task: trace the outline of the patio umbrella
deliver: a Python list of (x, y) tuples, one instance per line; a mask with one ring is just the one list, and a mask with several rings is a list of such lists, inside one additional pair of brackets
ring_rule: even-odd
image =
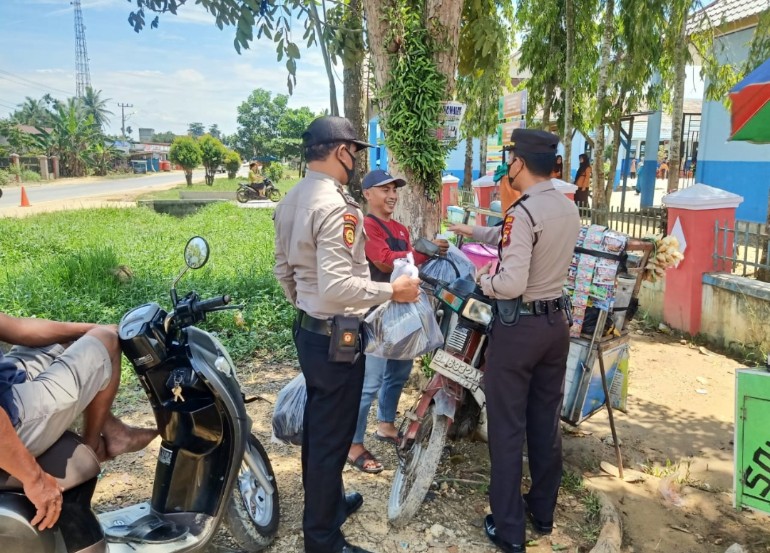
[(732, 103), (731, 112), (731, 133), (730, 140), (747, 141), (757, 143), (770, 143), (770, 58), (756, 69), (750, 73), (731, 90), (729, 95)]

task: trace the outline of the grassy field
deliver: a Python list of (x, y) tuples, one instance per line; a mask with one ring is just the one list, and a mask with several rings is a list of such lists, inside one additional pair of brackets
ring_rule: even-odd
[[(213, 186), (208, 186), (202, 181), (194, 182), (192, 186), (181, 184), (174, 188), (167, 190), (159, 191), (140, 196), (138, 199), (142, 200), (155, 199), (179, 199), (179, 195), (180, 191), (210, 192), (215, 191), (225, 191), (232, 192), (236, 191), (240, 182), (246, 182), (246, 179), (242, 177), (236, 177), (235, 179), (219, 178), (215, 178)], [(291, 177), (280, 180), (276, 185), (283, 195), (300, 180), (293, 171)]]
[(229, 202), (210, 206), (189, 217), (179, 218), (158, 214), (148, 209), (95, 209), (43, 214), (22, 219), (0, 219), (0, 310), (15, 316), (33, 316), (62, 320), (116, 323), (132, 307), (152, 301), (170, 309), (169, 289), (172, 280), (184, 265), (183, 248), (192, 235), (201, 235), (209, 241), (211, 252), (208, 264), (198, 271), (190, 271), (179, 283), (180, 296), (193, 289), (205, 297), (230, 293), (234, 303), (245, 303), (241, 319), (236, 310), (212, 315), (203, 327), (216, 331), (235, 358), (242, 358), (260, 350), (279, 357), (293, 354), (291, 339), (292, 309), (272, 275), (273, 259), (273, 241), (272, 210), (241, 209)]

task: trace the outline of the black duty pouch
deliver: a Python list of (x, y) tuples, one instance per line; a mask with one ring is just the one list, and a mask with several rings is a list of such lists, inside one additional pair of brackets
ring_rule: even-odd
[(510, 327), (514, 326), (518, 323), (521, 310), (522, 298), (521, 296), (515, 299), (499, 300), (495, 300), (496, 315), (504, 326)]
[(329, 362), (342, 363), (354, 363), (358, 358), (361, 352), (360, 319), (354, 316), (335, 315), (332, 320), (332, 325), (328, 358)]

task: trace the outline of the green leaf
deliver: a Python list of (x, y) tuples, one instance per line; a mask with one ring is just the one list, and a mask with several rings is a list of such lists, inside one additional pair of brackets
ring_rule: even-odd
[(298, 59), (302, 56), (300, 56), (300, 51), (298, 47), (295, 43), (291, 42), (290, 41), (287, 47), (287, 53), (289, 57), (294, 59)]

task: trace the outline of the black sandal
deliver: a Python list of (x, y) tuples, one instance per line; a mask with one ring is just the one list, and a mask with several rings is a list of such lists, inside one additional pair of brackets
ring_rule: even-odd
[[(365, 473), (373, 474), (377, 474), (383, 471), (384, 467), (368, 450), (364, 450), (355, 460), (351, 460), (348, 456), (347, 463)], [(368, 468), (366, 466), (367, 462), (375, 462), (377, 466)]]

